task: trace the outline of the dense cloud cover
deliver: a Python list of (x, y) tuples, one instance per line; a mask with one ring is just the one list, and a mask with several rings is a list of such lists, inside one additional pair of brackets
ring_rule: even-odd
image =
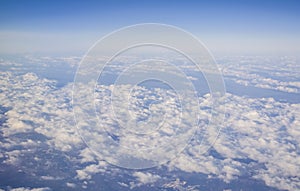
[[(244, 96), (229, 89), (224, 98), (224, 104), (217, 107), (225, 111), (225, 117), (220, 133), (213, 128), (205, 128), (210, 116), (211, 98), (209, 93), (199, 96), (200, 117), (199, 124), (200, 128), (184, 151), (171, 161), (153, 169), (139, 171), (123, 169), (109, 164), (85, 145), (77, 131), (72, 108), (72, 82), (59, 87), (57, 81), (48, 79), (35, 72), (26, 71), (18, 73), (18, 63), (1, 60), (2, 69), (0, 75), (1, 130), (0, 139), (0, 157), (1, 177), (11, 169), (17, 174), (32, 177), (27, 180), (40, 182), (33, 187), (23, 183), (17, 179), (11, 182), (7, 180), (0, 180), (0, 188), (15, 190), (56, 190), (51, 186), (54, 182), (64, 185), (59, 188), (72, 189), (93, 189), (96, 184), (109, 184), (105, 182), (95, 182), (95, 177), (120, 177), (111, 184), (116, 184), (115, 189), (138, 189), (144, 186), (163, 189), (172, 188), (176, 190), (201, 190), (200, 184), (190, 184), (184, 181), (183, 174), (204, 176), (206, 180), (219, 180), (228, 185), (232, 182), (246, 177), (252, 180), (263, 181), (265, 185), (275, 189), (294, 190), (300, 189), (300, 131), (300, 100), (295, 98), (291, 102), (268, 96)], [(225, 80), (229, 80), (241, 85), (275, 90), (286, 93), (293, 93), (299, 95), (299, 71), (294, 68), (299, 68), (296, 62), (289, 58), (281, 58), (277, 65), (270, 64), (275, 61), (265, 58), (236, 58), (227, 60), (223, 57), (220, 66), (225, 76)], [(161, 89), (150, 89), (138, 88), (135, 93), (135, 104), (129, 109), (136, 118), (143, 119), (149, 117), (150, 109), (153, 114), (165, 111), (166, 126), (158, 131), (150, 138), (137, 139), (137, 149), (150, 144), (157, 145), (162, 142), (156, 142), (155, 138), (161, 137), (165, 144), (172, 141), (170, 136), (174, 134), (171, 124), (175, 124), (180, 110), (172, 91)], [(97, 112), (102, 118), (102, 125), (110, 128), (116, 125), (113, 119), (114, 115), (109, 110), (110, 91), (114, 85), (99, 85), (96, 94), (96, 105), (100, 103), (101, 109)], [(126, 141), (122, 142), (121, 134), (119, 140), (121, 145), (119, 152), (130, 155), (131, 150), (121, 148), (134, 145), (136, 140), (126, 136)], [(159, 105), (141, 109), (138, 104), (142, 105), (152, 100), (154, 95), (166, 98)], [(210, 150), (203, 153), (201, 145), (211, 146)], [(59, 60), (74, 65), (74, 59), (64, 59)], [(120, 91), (127, 86), (119, 85), (114, 87)], [(271, 76), (265, 76), (261, 73), (257, 73), (258, 70), (267, 73)], [(134, 157), (148, 158), (143, 154)], [(34, 62), (46, 62), (40, 58)], [(157, 153), (165, 151), (157, 147)], [(143, 99), (138, 99), (140, 94), (144, 95)], [(189, 77), (193, 80), (198, 80), (193, 76)], [(203, 140), (203, 131), (207, 135)], [(213, 138), (219, 133), (218, 139)], [(125, 108), (118, 108), (119, 112)], [(261, 65), (257, 63), (262, 62), (266, 63)], [(49, 63), (44, 66), (49, 67)]]

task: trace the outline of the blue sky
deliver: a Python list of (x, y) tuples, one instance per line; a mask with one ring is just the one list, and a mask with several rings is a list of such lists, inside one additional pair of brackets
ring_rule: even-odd
[(0, 53), (71, 53), (83, 54), (100, 37), (112, 31), (125, 26), (140, 23), (150, 22), (170, 24), (180, 27), (196, 35), (213, 53), (234, 54), (300, 54), (300, 1), (273, 0), (259, 1), (255, 0), (249, 1), (159, 1), (154, 0), (144, 1), (57, 1), (46, 1), (30, 0), (26, 1), (8, 0), (0, 0)]

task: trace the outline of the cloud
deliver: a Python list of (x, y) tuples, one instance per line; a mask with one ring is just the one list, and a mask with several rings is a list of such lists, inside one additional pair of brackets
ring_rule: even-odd
[(278, 91), (292, 93), (300, 93), (299, 72), (299, 65), (297, 62), (296, 58), (285, 57), (277, 58), (255, 57), (238, 57), (236, 58), (231, 58), (227, 61), (221, 65), (223, 73), (226, 79), (231, 79), (235, 81), (235, 82), (244, 86), (252, 86), (265, 89), (277, 90)]
[[(202, 155), (195, 149), (198, 146), (192, 146), (180, 156), (170, 163), (171, 168), (178, 168), (187, 172), (197, 172), (214, 175), (228, 182), (241, 176), (246, 172), (253, 172), (253, 178), (264, 180), (267, 185), (279, 188), (293, 190), (300, 188), (298, 173), (300, 169), (300, 155), (296, 153), (300, 140), (298, 139), (299, 131), (298, 125), (300, 117), (299, 112), (300, 104), (292, 104), (276, 102), (274, 99), (246, 99), (229, 94), (227, 94), (227, 103), (223, 106), (226, 107), (227, 117), (219, 137), (213, 145), (213, 148), (220, 156), (210, 154)], [(253, 168), (253, 164), (262, 165), (265, 168)]]
[(82, 143), (80, 138), (76, 133), (74, 126), (73, 117), (71, 110), (70, 103), (66, 102), (67, 99), (71, 100), (70, 95), (71, 88), (67, 87), (54, 93), (54, 81), (50, 81), (46, 79), (40, 79), (35, 73), (28, 73), (19, 76), (15, 76), (11, 73), (1, 73), (2, 83), (1, 89), (5, 92), (1, 95), (3, 106), (11, 109), (5, 113), (6, 120), (2, 131), (4, 136), (9, 140), (10, 140), (12, 136), (22, 133), (39, 133), (49, 138), (48, 143), (53, 145), (63, 151), (67, 151), (71, 150), (73, 146), (78, 146)]
[(147, 184), (156, 182), (160, 177), (160, 176), (149, 173), (138, 172), (134, 172), (133, 175), (134, 176), (138, 179), (138, 181), (142, 183), (143, 184)]
[(75, 189), (73, 188), (76, 188), (76, 185), (77, 184), (68, 182), (66, 183), (67, 187)]
[[(77, 133), (75, 127), (71, 105), (72, 83), (59, 89), (55, 86), (55, 82), (40, 77), (33, 73), (18, 74), (11, 72), (0, 72), (1, 90), (0, 99), (2, 107), (7, 108), (0, 117), (3, 122), (1, 131), (3, 139), (0, 146), (5, 165), (17, 165), (27, 156), (35, 156), (36, 161), (42, 160), (43, 154), (38, 154), (40, 147), (66, 154), (66, 159), (74, 166), (73, 173), (79, 181), (90, 181), (95, 174), (109, 175), (115, 173), (124, 173), (129, 172), (110, 166), (103, 160), (113, 152), (118, 152), (122, 155), (132, 156), (143, 161), (154, 158), (152, 152), (137, 152), (140, 148), (165, 144), (171, 150), (188, 139), (188, 136), (183, 136), (184, 139), (176, 139), (172, 137), (177, 130), (171, 126), (177, 124), (180, 111), (180, 104), (176, 101), (174, 92), (166, 91), (161, 89), (149, 90), (141, 88), (136, 90), (135, 100), (139, 105), (132, 105), (128, 108), (121, 104), (123, 99), (115, 100), (120, 118), (129, 116), (128, 111), (137, 119), (149, 118), (151, 113), (154, 117), (164, 113), (164, 126), (149, 137), (136, 136), (130, 132), (123, 135), (119, 120), (115, 120), (114, 114), (109, 109), (112, 88), (117, 88), (122, 98), (126, 95), (126, 85), (112, 86), (98, 86), (96, 94), (96, 105), (101, 106), (98, 114), (102, 117), (100, 127), (105, 127), (116, 134), (107, 137), (107, 132), (100, 128), (87, 134), (91, 139), (98, 140), (102, 148), (108, 148), (107, 140), (114, 138), (120, 145), (113, 145), (114, 151), (106, 150), (95, 155), (92, 150), (86, 147)], [(166, 165), (170, 172), (177, 170), (188, 173), (199, 173), (220, 179), (227, 183), (244, 176), (264, 181), (267, 185), (281, 189), (296, 190), (300, 188), (298, 171), (300, 171), (300, 156), (298, 150), (300, 146), (300, 104), (279, 102), (272, 98), (247, 98), (227, 93), (225, 103), (216, 107), (226, 108), (226, 117), (220, 134), (216, 142), (214, 138), (218, 132), (216, 128), (205, 129), (210, 117), (211, 101), (209, 94), (199, 98), (200, 115), (199, 120), (200, 127), (190, 144), (179, 156)], [(250, 67), (242, 64), (242, 68), (236, 67), (232, 74), (253, 85), (258, 82), (275, 87), (280, 84), (276, 81), (256, 75), (247, 74), (243, 71)], [(131, 187), (154, 184), (163, 176), (145, 171), (138, 171), (130, 175), (136, 179), (136, 182), (131, 183)], [(154, 104), (150, 107), (141, 108), (140, 106), (153, 100), (153, 93), (161, 97), (161, 104)], [(182, 127), (184, 131), (180, 135), (195, 133), (184, 128), (189, 127), (191, 120), (185, 120)], [(154, 149), (157, 156), (164, 156), (165, 152), (164, 148), (158, 147)], [(287, 87), (292, 84), (295, 89), (300, 84), (289, 81), (280, 85)], [(203, 154), (202, 149), (214, 145), (209, 151)], [(80, 127), (88, 124), (83, 120), (78, 120)], [(48, 179), (53, 176), (41, 174), (41, 178)], [(66, 186), (73, 187), (73, 181), (69, 181)], [(152, 121), (157, 124), (161, 118), (157, 118)], [(90, 107), (76, 108), (84, 111)], [(250, 81), (257, 77), (259, 81)], [(49, 159), (48, 163), (56, 163)], [(119, 162), (112, 158), (112, 162)], [(230, 72), (227, 67), (225, 72)], [(138, 97), (143, 94), (143, 99)], [(183, 115), (188, 117), (188, 112)], [(128, 182), (123, 183), (130, 186)], [(85, 91), (84, 86), (81, 91)]]
[(199, 189), (197, 189), (197, 185), (195, 186), (191, 186), (186, 184), (188, 183), (186, 181), (182, 181), (178, 178), (174, 181), (173, 181), (166, 183), (161, 187), (166, 188), (171, 188), (175, 190), (179, 190), (182, 191), (180, 190), (191, 191), (199, 191)]
[(131, 183), (131, 189), (137, 186), (139, 186), (147, 184), (152, 184), (159, 180), (161, 177), (158, 175), (152, 174), (148, 172), (134, 172), (133, 175), (137, 179), (138, 183), (137, 184)]
[(83, 169), (79, 170), (76, 170), (77, 175), (76, 177), (81, 180), (87, 180), (91, 179), (92, 175), (95, 174), (99, 173), (99, 172), (103, 173), (105, 172), (107, 167), (107, 163), (102, 161), (100, 161), (96, 164), (92, 164), (87, 166)]
[(10, 190), (13, 191), (50, 191), (51, 189), (47, 187), (41, 188), (31, 188), (25, 187), (22, 187), (18, 188), (14, 188)]

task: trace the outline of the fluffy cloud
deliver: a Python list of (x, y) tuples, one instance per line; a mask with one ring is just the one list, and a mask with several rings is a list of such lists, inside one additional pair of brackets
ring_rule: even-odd
[(268, 89), (291, 93), (299, 93), (300, 91), (299, 74), (300, 68), (296, 58), (289, 58), (285, 57), (277, 58), (255, 57), (237, 57), (235, 58), (225, 59), (226, 61), (221, 60), (222, 64), (220, 65), (225, 76), (225, 78), (234, 80), (235, 82), (244, 86), (252, 86), (260, 88)]
[(94, 174), (96, 174), (100, 172), (105, 172), (105, 170), (107, 167), (107, 166), (106, 162), (100, 161), (96, 164), (92, 164), (87, 166), (83, 169), (79, 170), (76, 170), (77, 174), (77, 178), (81, 180), (88, 180), (92, 178), (90, 177)]
[[(22, 133), (39, 133), (49, 138), (48, 143), (63, 151), (69, 151), (74, 146), (81, 144), (80, 138), (76, 133), (74, 126), (72, 111), (70, 105), (70, 87), (66, 87), (66, 89), (59, 90), (55, 93), (53, 92), (55, 88), (55, 82), (44, 79), (40, 79), (35, 73), (29, 73), (19, 76), (15, 76), (11, 73), (1, 73), (1, 89), (3, 92), (0, 99), (3, 107), (12, 108), (5, 113), (6, 120), (2, 131), (4, 136), (13, 143), (14, 141), (10, 139), (15, 135)], [(20, 142), (15, 144), (28, 144), (28, 140), (24, 140), (24, 143)]]
[[(261, 179), (265, 181), (267, 185), (274, 186), (281, 189), (295, 190), (300, 188), (298, 173), (300, 170), (300, 155), (296, 153), (300, 141), (298, 140), (299, 130), (298, 126), (300, 117), (299, 112), (300, 108), (300, 104), (292, 104), (276, 102), (274, 99), (246, 99), (229, 94), (227, 96), (227, 102), (224, 106), (228, 116), (224, 122), (224, 126), (212, 149), (216, 151), (220, 156), (212, 156), (211, 153), (202, 154), (197, 152), (196, 146), (191, 146), (185, 153), (170, 163), (171, 168), (175, 167), (187, 172), (200, 172), (206, 174), (212, 174), (228, 182), (242, 175), (246, 172), (252, 172), (254, 178)], [(253, 166), (261, 166), (262, 164), (265, 168), (253, 168)]]
[(147, 172), (148, 173), (139, 172), (135, 172), (134, 171), (133, 176), (136, 177), (139, 182), (143, 184), (147, 184), (156, 182), (160, 177), (160, 176), (152, 174)]
[(130, 185), (131, 189), (135, 187), (140, 186), (147, 184), (152, 184), (159, 180), (161, 177), (158, 175), (152, 174), (148, 172), (135, 172), (134, 171), (133, 176), (137, 179), (138, 183), (133, 183), (132, 181)]
[[(218, 178), (228, 183), (242, 176), (247, 176), (264, 181), (267, 185), (281, 189), (295, 190), (300, 189), (300, 179), (298, 173), (300, 169), (300, 156), (299, 152), (300, 142), (300, 104), (279, 102), (272, 98), (247, 98), (230, 94), (226, 95), (225, 103), (217, 107), (226, 109), (226, 119), (217, 140), (214, 139), (219, 130), (215, 128), (204, 129), (210, 118), (211, 100), (208, 94), (199, 98), (200, 116), (199, 121), (200, 127), (190, 144), (177, 158), (166, 164), (170, 172), (174, 170), (190, 173), (202, 173), (214, 178)], [(35, 155), (33, 162), (42, 160), (43, 154), (38, 154), (40, 146), (53, 151), (66, 153), (66, 158), (74, 167), (74, 176), (81, 181), (90, 181), (95, 174), (102, 174), (109, 175), (128, 171), (109, 166), (101, 154), (95, 155), (92, 149), (86, 148), (76, 131), (71, 102), (72, 83), (58, 90), (54, 81), (44, 79), (33, 73), (17, 74), (10, 72), (0, 72), (0, 83), (1, 116), (2, 125), (1, 132), (1, 157), (6, 165), (19, 165), (24, 157)], [(101, 131), (96, 136), (94, 130), (90, 135), (92, 139), (104, 137), (101, 141), (113, 138), (122, 145), (116, 151), (128, 156), (132, 155), (139, 159), (150, 159), (153, 153), (149, 152), (137, 153), (138, 149), (149, 146), (171, 143), (170, 149), (175, 148), (182, 139), (178, 140), (172, 138), (176, 131), (171, 124), (176, 124), (180, 113), (180, 109), (173, 93), (157, 89), (154, 94), (167, 99), (161, 99), (158, 105), (154, 103), (149, 107), (139, 107), (153, 100), (153, 93), (143, 88), (137, 89), (133, 102), (138, 103), (127, 109), (118, 104), (119, 116), (127, 115), (129, 110), (135, 119), (142, 120), (152, 115), (159, 116), (163, 110), (165, 126), (149, 137), (139, 137), (128, 134), (122, 137), (122, 131), (113, 131), (119, 123), (109, 109), (110, 103), (110, 90), (116, 87), (123, 96), (125, 86), (101, 86), (95, 94), (96, 98), (96, 104), (103, 106), (97, 112), (102, 118), (103, 125), (113, 132), (119, 132), (109, 137)], [(256, 74), (251, 74), (248, 69), (254, 70), (249, 63), (242, 63), (222, 66), (226, 76), (232, 76), (251, 85), (281, 90), (286, 92), (299, 90), (299, 83), (295, 81), (282, 82), (278, 80)], [(152, 185), (163, 179), (160, 175), (144, 171), (138, 171), (131, 174), (135, 181), (131, 183), (120, 183), (121, 186), (132, 186)], [(164, 188), (192, 188), (180, 180), (170, 183), (166, 183)], [(65, 186), (72, 188), (77, 186), (70, 180)], [(40, 175), (41, 179), (48, 179), (54, 176), (47, 175)], [(280, 77), (281, 74), (272, 69), (273, 76)], [(165, 154), (163, 149), (158, 147), (155, 152)], [(79, 125), (86, 125), (84, 121), (78, 120)], [(203, 153), (204, 148), (208, 148), (213, 147), (207, 152)], [(298, 73), (294, 71), (291, 76), (297, 77)], [(190, 126), (188, 119), (183, 125)], [(139, 98), (140, 94), (146, 95), (143, 99)], [(190, 135), (195, 132), (184, 131)], [(183, 141), (188, 140), (188, 137), (184, 137)], [(291, 64), (288, 69), (295, 67)], [(82, 106), (81, 110), (88, 109)], [(25, 190), (31, 188), (18, 188)], [(160, 138), (158, 142), (155, 138)], [(130, 147), (135, 149), (125, 149)], [(108, 155), (112, 153), (102, 153)], [(47, 164), (53, 162), (49, 160)], [(261, 68), (265, 66), (256, 66)]]

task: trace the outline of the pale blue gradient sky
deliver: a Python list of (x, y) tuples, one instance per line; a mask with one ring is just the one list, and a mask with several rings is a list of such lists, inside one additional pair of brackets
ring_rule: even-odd
[(234, 55), (245, 54), (262, 54), (300, 55), (300, 1), (269, 0), (263, 1), (256, 0), (248, 1), (164, 1), (153, 0), (145, 1), (141, 0), (129, 1), (71, 1), (29, 0), (25, 1), (9, 0), (0, 0), (0, 54), (34, 53), (84, 54), (93, 43), (104, 35), (112, 31), (125, 26), (144, 22), (171, 24), (182, 28), (196, 35), (213, 53)]

